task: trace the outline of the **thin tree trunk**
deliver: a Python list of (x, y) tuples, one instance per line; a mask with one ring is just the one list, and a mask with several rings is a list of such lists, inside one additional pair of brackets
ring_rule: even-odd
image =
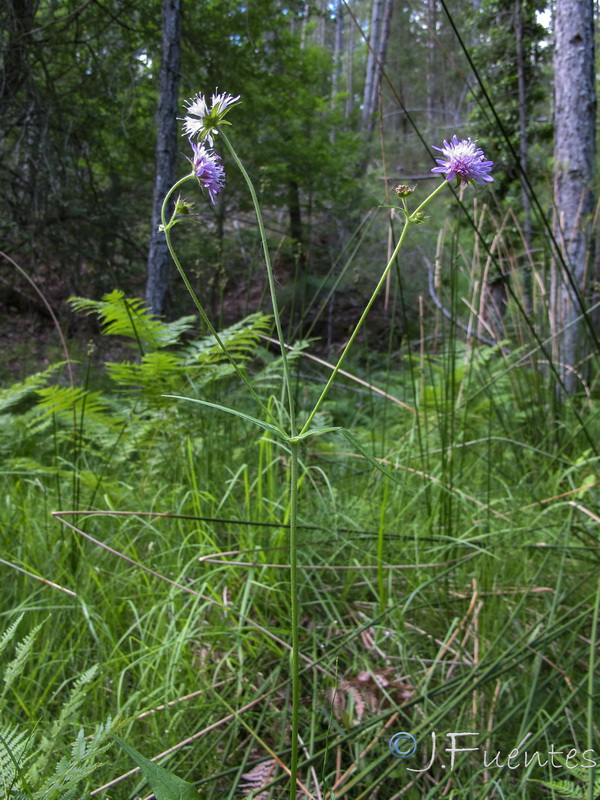
[(354, 61), (355, 39), (354, 35), (350, 34), (347, 38), (346, 65), (346, 89), (347, 95), (345, 107), (345, 113), (346, 119), (352, 115), (354, 108)]
[[(515, 0), (514, 22), (516, 42), (519, 120), (519, 159), (523, 172), (527, 174), (528, 158), (527, 125), (527, 99), (525, 75), (525, 61), (523, 45), (523, 17), (522, 0)], [(531, 216), (530, 199), (523, 180), (521, 194), (524, 218), (523, 229), (526, 250), (530, 254), (532, 243)], [(525, 297), (525, 304), (527, 312), (531, 312), (531, 277), (529, 271), (525, 277), (524, 293)]]
[(594, 175), (596, 106), (594, 64), (594, 0), (557, 0), (555, 14), (554, 70), (555, 74), (555, 136), (554, 151), (555, 177), (554, 194), (556, 217), (556, 235), (562, 249), (563, 265), (556, 259), (554, 284), (553, 309), (557, 347), (554, 354), (563, 365), (562, 374), (567, 392), (572, 393), (577, 387), (576, 375), (572, 372), (578, 360), (578, 344), (580, 324), (576, 321), (582, 310), (580, 299), (584, 297), (589, 282), (588, 259), (590, 252), (590, 225), (594, 209), (593, 180)]
[(337, 0), (335, 10), (335, 28), (334, 51), (333, 61), (334, 63), (332, 77), (332, 102), (334, 102), (334, 97), (339, 91), (341, 76), (343, 45), (344, 22), (343, 17), (343, 4), (342, 0)]
[(437, 0), (428, 0), (427, 9), (427, 25), (428, 29), (427, 48), (427, 120), (431, 141), (437, 141), (437, 128), (438, 120), (436, 112), (436, 104), (435, 89), (438, 76), (435, 75), (436, 50), (435, 29)]
[(303, 229), (299, 187), (297, 181), (291, 180), (288, 186), (288, 206), (290, 221), (290, 237), (300, 246), (302, 246), (303, 240)]
[(383, 4), (383, 0), (372, 0), (371, 22), (369, 32), (369, 46), (365, 78), (365, 85), (363, 98), (362, 121), (365, 128), (372, 128), (371, 120), (375, 111), (376, 103), (376, 97), (375, 88), (377, 68), (376, 59), (378, 50), (379, 38), (379, 33), (382, 21)]
[(160, 89), (157, 119), (156, 167), (152, 215), (152, 228), (147, 265), (146, 304), (156, 316), (162, 316), (165, 312), (169, 283), (170, 259), (164, 234), (158, 230), (161, 219), (161, 209), (164, 198), (175, 181), (178, 133), (177, 128), (178, 96), (180, 72), (181, 26), (181, 0), (163, 0), (162, 19), (162, 55), (160, 73)]
[(383, 67), (385, 66), (391, 24), (392, 8), (392, 0), (385, 0), (383, 12), (383, 18), (377, 50), (377, 60), (374, 93), (375, 97), (373, 105), (377, 105), (382, 74)]
[(363, 125), (366, 131), (367, 140), (371, 138), (374, 128), (375, 122), (375, 113), (378, 102), (382, 70), (385, 62), (391, 22), (392, 0), (374, 0), (373, 5), (372, 24), (372, 34), (369, 39), (370, 46), (367, 66), (363, 112)]

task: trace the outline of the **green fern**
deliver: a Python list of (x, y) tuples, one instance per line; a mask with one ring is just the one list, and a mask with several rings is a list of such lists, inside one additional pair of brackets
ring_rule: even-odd
[(34, 628), (23, 640), (16, 645), (15, 652), (16, 654), (14, 658), (5, 668), (3, 678), (4, 685), (0, 695), (0, 699), (4, 699), (17, 678), (22, 674), (27, 660), (31, 653), (36, 635), (41, 629), (43, 622)]
[[(168, 351), (160, 350), (145, 354), (138, 363), (124, 362), (107, 364), (107, 369), (111, 378), (118, 386), (141, 394), (146, 402), (161, 406), (170, 405), (173, 401), (166, 401), (161, 395), (180, 393), (190, 388), (198, 394), (204, 387), (230, 377), (234, 374), (232, 365), (212, 335), (190, 342), (180, 349)], [(271, 321), (267, 315), (253, 314), (244, 320), (231, 326), (220, 333), (221, 340), (237, 363), (246, 361), (253, 357), (261, 336), (270, 331)]]
[(81, 785), (100, 765), (99, 758), (113, 744), (110, 736), (113, 726), (110, 718), (106, 724), (98, 726), (90, 742), (86, 741), (83, 730), (80, 730), (72, 748), (70, 758), (65, 756), (57, 763), (53, 773), (45, 779), (40, 787), (33, 794), (34, 800), (81, 800), (88, 795), (82, 794)]
[[(48, 385), (59, 364), (0, 394), (0, 414), (4, 410), (3, 433), (0, 443), (0, 461), (7, 471), (51, 474), (60, 480), (72, 478), (75, 468), (79, 487), (89, 487), (92, 494), (96, 491), (100, 475), (105, 492), (109, 481), (107, 463), (111, 465), (110, 475), (117, 475), (118, 469), (151, 443), (153, 453), (161, 464), (161, 448), (180, 436), (188, 435), (190, 422), (198, 409), (190, 405), (175, 403), (163, 395), (182, 395), (207, 398), (213, 386), (233, 378), (233, 367), (212, 335), (183, 341), (195, 321), (191, 316), (169, 323), (153, 318), (140, 300), (125, 298), (122, 292), (111, 292), (99, 302), (74, 297), (70, 303), (77, 310), (96, 315), (102, 324), (104, 334), (125, 336), (143, 352), (138, 358), (109, 364), (105, 367), (112, 386), (102, 392), (59, 384)], [(254, 314), (220, 332), (220, 338), (237, 364), (243, 366), (258, 355), (267, 365), (254, 379), (268, 385), (281, 370), (279, 361), (260, 349), (261, 337), (270, 332), (273, 320), (264, 314)], [(71, 464), (71, 472), (64, 467)]]
[(38, 393), (41, 388), (46, 385), (51, 376), (64, 366), (66, 362), (59, 362), (52, 365), (42, 372), (36, 373), (30, 376), (20, 383), (16, 383), (6, 388), (0, 389), (0, 414), (22, 414), (37, 403)]
[(180, 340), (182, 334), (194, 326), (196, 319), (192, 316), (183, 317), (171, 323), (167, 323), (152, 316), (141, 300), (133, 298), (125, 298), (123, 291), (116, 290), (105, 295), (101, 301), (95, 301), (79, 297), (73, 297), (68, 300), (74, 310), (97, 316), (101, 322), (103, 335), (121, 335), (130, 338), (144, 349), (158, 349), (177, 344)]
[[(565, 761), (558, 757), (558, 758), (569, 771), (569, 780), (544, 781), (531, 779), (531, 782), (538, 783), (555, 792), (561, 797), (577, 800), (588, 800), (591, 796), (595, 798), (600, 797), (600, 776), (595, 769), (588, 769), (580, 767), (568, 767)], [(590, 784), (592, 784), (591, 793), (590, 792)]]
[(83, 415), (86, 422), (96, 422), (110, 427), (115, 425), (115, 420), (108, 410), (106, 402), (102, 399), (99, 392), (92, 392), (79, 388), (60, 386), (40, 388), (37, 393), (41, 399), (38, 404), (38, 411), (42, 416), (37, 418), (39, 423), (45, 416), (58, 415), (72, 425), (74, 419), (79, 422)]
[[(97, 667), (92, 667), (76, 680), (57, 717), (46, 732), (5, 720), (6, 713), (0, 717), (0, 800), (82, 800), (87, 796), (84, 784), (101, 763), (100, 759), (111, 744), (112, 723), (110, 719), (103, 725), (97, 726), (91, 741), (87, 741), (81, 729), (71, 747), (71, 754), (57, 760), (55, 752), (61, 741), (68, 733), (84, 700), (86, 688), (97, 674)], [(0, 699), (0, 712), (6, 712), (8, 689), (14, 688), (18, 694), (18, 681), (25, 674), (34, 643), (41, 626), (39, 625), (14, 646), (13, 658), (4, 668), (2, 674), (4, 686)], [(23, 618), (23, 614), (0, 636), (0, 652), (4, 651), (15, 639), (18, 627)]]
[(26, 731), (8, 723), (2, 726), (0, 736), (0, 798), (15, 797), (13, 789), (19, 784), (26, 784), (29, 789), (23, 774), (23, 760), (29, 743), (30, 735)]
[(20, 614), (17, 618), (2, 635), (0, 638), (0, 656), (2, 653), (10, 643), (14, 637), (19, 624), (22, 621), (24, 614)]

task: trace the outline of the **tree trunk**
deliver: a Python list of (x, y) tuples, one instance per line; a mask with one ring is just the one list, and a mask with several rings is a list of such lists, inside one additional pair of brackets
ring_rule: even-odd
[(346, 88), (347, 96), (345, 106), (345, 115), (347, 119), (352, 115), (354, 108), (354, 63), (355, 37), (351, 34), (347, 37), (346, 60)]
[[(514, 23), (516, 44), (517, 66), (518, 96), (519, 120), (519, 159), (522, 170), (526, 175), (528, 162), (527, 121), (527, 98), (525, 74), (525, 60), (523, 42), (523, 12), (521, 0), (515, 0)], [(523, 230), (526, 249), (528, 254), (531, 253), (532, 239), (530, 198), (523, 180), (521, 180), (521, 194), (523, 209)], [(528, 270), (525, 275), (524, 290), (526, 312), (531, 313), (531, 277)]]
[[(164, 234), (158, 229), (161, 221), (161, 209), (164, 198), (175, 181), (178, 133), (177, 129), (178, 93), (180, 72), (181, 22), (181, 0), (163, 0), (162, 21), (162, 56), (160, 74), (160, 89), (157, 120), (156, 166), (152, 216), (152, 228), (147, 265), (146, 304), (156, 316), (162, 316), (165, 312), (169, 284), (170, 258)], [(167, 211), (167, 218), (172, 212), (172, 205)]]
[(553, 320), (556, 345), (554, 355), (562, 366), (561, 373), (567, 392), (572, 393), (578, 384), (573, 369), (577, 363), (580, 324), (576, 321), (583, 311), (582, 301), (589, 283), (590, 228), (594, 209), (593, 181), (594, 173), (596, 100), (595, 96), (593, 0), (557, 0), (555, 15), (554, 69), (555, 73), (555, 107), (554, 114), (555, 132), (554, 153), (555, 175), (554, 193), (556, 217), (556, 237), (562, 252), (562, 261), (557, 258), (554, 267)]
[(385, 62), (391, 22), (392, 4), (391, 0), (373, 0), (371, 27), (371, 34), (369, 38), (369, 52), (367, 65), (362, 119), (363, 125), (366, 130), (367, 140), (371, 138), (375, 123), (375, 113), (378, 101), (382, 69)]
[(392, 7), (392, 0), (385, 0), (383, 12), (383, 18), (377, 50), (377, 64), (374, 91), (375, 98), (374, 101), (375, 106), (377, 103), (381, 81), (382, 71), (385, 65), (387, 53), (387, 49), (391, 25)]
[(335, 31), (332, 81), (332, 103), (335, 103), (335, 96), (340, 90), (341, 71), (342, 65), (344, 28), (343, 11), (343, 5), (342, 0), (337, 0), (335, 10)]
[(303, 240), (303, 232), (302, 215), (300, 199), (299, 186), (295, 180), (290, 180), (288, 187), (288, 206), (290, 222), (290, 238), (295, 241), (297, 245), (302, 246)]
[(380, 35), (379, 33), (382, 21), (383, 7), (383, 0), (372, 0), (371, 18), (368, 41), (369, 45), (365, 78), (365, 85), (363, 98), (362, 121), (365, 128), (372, 128), (371, 120), (375, 111), (376, 101), (375, 85), (376, 81), (377, 65), (376, 60)]
[(429, 132), (430, 141), (437, 141), (437, 130), (439, 118), (437, 113), (436, 100), (436, 85), (439, 77), (435, 74), (436, 58), (436, 34), (435, 36), (436, 22), (437, 0), (428, 0), (427, 5), (427, 26), (428, 30), (427, 43), (427, 122)]

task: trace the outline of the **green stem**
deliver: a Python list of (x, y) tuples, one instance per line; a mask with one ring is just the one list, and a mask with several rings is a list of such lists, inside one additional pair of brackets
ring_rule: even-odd
[(290, 774), (291, 772), (290, 800), (295, 800), (296, 793), (298, 757), (299, 708), (300, 696), (299, 643), (299, 615), (297, 569), (297, 520), (298, 498), (299, 456), (299, 442), (291, 439), (290, 444), (291, 457), (290, 462), (290, 514), (289, 533), (290, 555), (290, 586), (291, 608), (292, 642), (292, 718)]
[(291, 430), (293, 436), (296, 432), (295, 409), (290, 370), (277, 302), (275, 283), (262, 215), (255, 190), (252, 182), (248, 174), (228, 138), (221, 128), (219, 132), (229, 151), (247, 183), (252, 199), (257, 219), (263, 250), (276, 329), (281, 353), (288, 400)]
[(375, 289), (351, 335), (321, 394), (300, 433), (301, 434), (306, 432), (326, 396), (354, 341), (387, 278), (389, 272), (403, 244), (409, 228), (416, 217), (435, 196), (447, 185), (446, 181), (437, 187), (412, 215), (406, 217), (402, 233), (391, 257)]
[(169, 199), (178, 188), (188, 180), (195, 177), (193, 172), (176, 182), (166, 195), (162, 205), (161, 214), (162, 225), (165, 235), (167, 246), (178, 271), (203, 321), (221, 349), (232, 365), (238, 377), (242, 380), (246, 387), (265, 415), (266, 419), (270, 418), (273, 424), (285, 435), (285, 433), (274, 416), (268, 409), (256, 393), (246, 376), (230, 353), (208, 317), (195, 293), (187, 276), (181, 265), (171, 242), (170, 229), (174, 224), (174, 215), (168, 224), (166, 220), (166, 211)]

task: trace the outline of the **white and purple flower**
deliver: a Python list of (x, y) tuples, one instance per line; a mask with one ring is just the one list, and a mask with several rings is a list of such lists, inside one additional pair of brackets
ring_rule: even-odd
[(187, 103), (187, 114), (184, 119), (183, 133), (190, 138), (196, 136), (201, 142), (206, 140), (209, 146), (213, 147), (213, 135), (218, 134), (218, 124), (231, 124), (223, 120), (229, 109), (239, 101), (239, 96), (234, 97), (226, 93), (212, 94), (210, 109), (203, 94), (199, 93)]
[(478, 183), (483, 185), (494, 180), (489, 174), (493, 165), (493, 161), (487, 161), (482, 149), (476, 146), (476, 140), (466, 139), (459, 141), (455, 134), (450, 143), (444, 140), (442, 148), (432, 146), (444, 155), (444, 159), (438, 158), (436, 160), (439, 166), (432, 169), (432, 172), (445, 174), (447, 182), (457, 177), (457, 186), (461, 184)]
[(225, 182), (225, 172), (218, 155), (206, 149), (202, 142), (196, 144), (190, 142), (193, 152), (193, 157), (190, 159), (193, 167), (194, 172), (200, 183), (208, 192), (211, 201), (214, 206), (216, 196), (224, 186)]

